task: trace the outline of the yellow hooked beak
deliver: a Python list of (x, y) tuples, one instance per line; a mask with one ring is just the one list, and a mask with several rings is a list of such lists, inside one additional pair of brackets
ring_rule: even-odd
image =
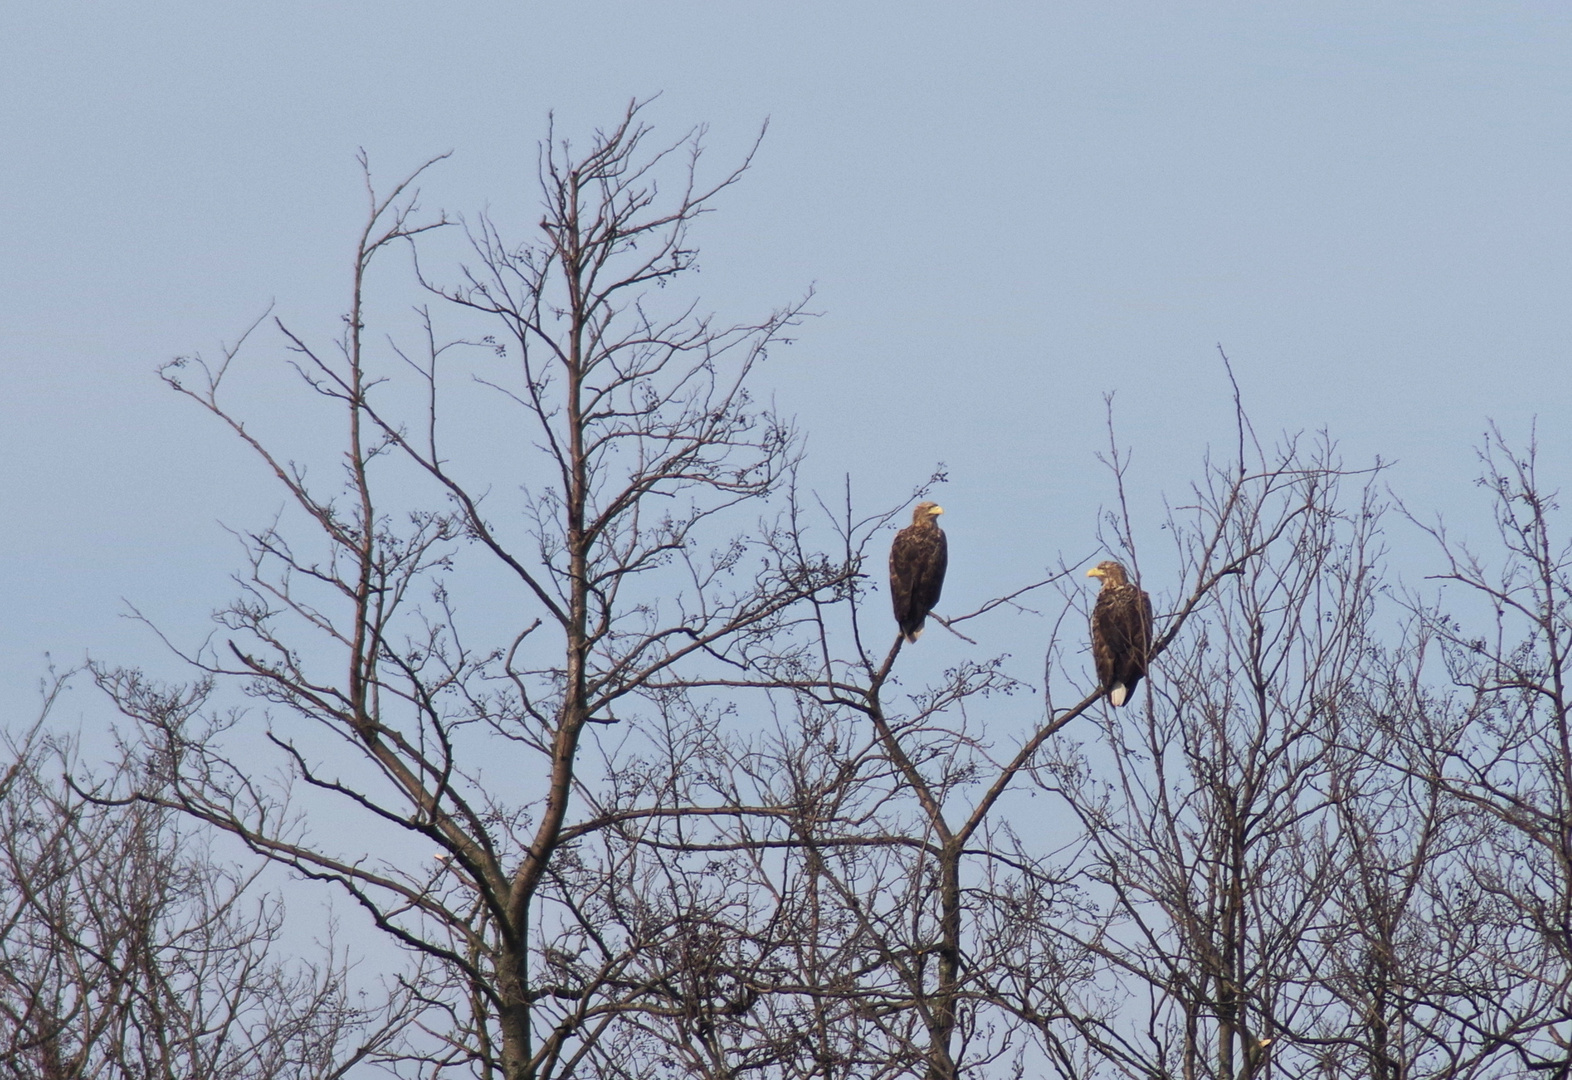
[(1087, 577), (1101, 578), (1105, 576), (1105, 572), (1099, 567), (1094, 567), (1086, 572)]
[(945, 512), (942, 507), (934, 506), (929, 511), (930, 515), (935, 516), (941, 515)]

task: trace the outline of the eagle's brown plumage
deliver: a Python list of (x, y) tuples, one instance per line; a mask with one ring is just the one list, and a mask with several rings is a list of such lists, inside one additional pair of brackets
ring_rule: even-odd
[(1153, 641), (1153, 617), (1149, 596), (1136, 585), (1128, 581), (1125, 568), (1119, 563), (1110, 559), (1089, 570), (1087, 576), (1101, 579), (1101, 588), (1091, 616), (1091, 636), (1093, 656), (1100, 685), (1113, 707), (1124, 705), (1147, 670), (1148, 655)]
[(890, 585), (895, 617), (901, 632), (909, 642), (915, 642), (922, 632), (926, 617), (940, 598), (947, 562), (947, 539), (935, 520), (944, 511), (932, 501), (923, 501), (914, 508), (912, 524), (897, 533), (890, 552)]

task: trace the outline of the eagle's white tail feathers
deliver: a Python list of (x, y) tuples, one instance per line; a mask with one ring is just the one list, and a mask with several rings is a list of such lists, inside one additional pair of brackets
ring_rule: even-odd
[(1116, 682), (1109, 688), (1108, 697), (1111, 705), (1115, 707), (1119, 707), (1123, 705), (1128, 695), (1128, 690), (1124, 684)]
[(920, 627), (906, 636), (906, 638), (909, 643), (914, 643), (921, 637), (924, 627)]

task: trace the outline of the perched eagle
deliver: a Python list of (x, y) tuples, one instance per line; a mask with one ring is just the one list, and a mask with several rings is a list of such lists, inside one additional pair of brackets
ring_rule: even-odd
[(1119, 562), (1110, 560), (1102, 562), (1087, 572), (1087, 576), (1101, 579), (1101, 589), (1091, 616), (1091, 639), (1093, 656), (1100, 684), (1112, 706), (1119, 707), (1125, 703), (1147, 671), (1148, 654), (1153, 640), (1153, 615), (1148, 595), (1128, 581), (1125, 569)]
[(947, 562), (946, 536), (937, 524), (936, 517), (944, 512), (942, 508), (929, 500), (916, 505), (911, 525), (897, 533), (890, 552), (890, 584), (895, 617), (901, 632), (909, 642), (915, 642), (922, 633), (926, 617), (940, 598)]

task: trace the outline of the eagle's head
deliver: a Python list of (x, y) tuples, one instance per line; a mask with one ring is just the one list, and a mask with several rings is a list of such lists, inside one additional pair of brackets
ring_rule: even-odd
[(936, 517), (944, 513), (943, 508), (931, 501), (921, 501), (914, 509), (912, 520), (912, 525), (921, 525), (936, 524)]
[(1125, 569), (1119, 562), (1112, 560), (1105, 560), (1088, 571), (1086, 576), (1100, 579), (1104, 586), (1114, 586), (1127, 584), (1128, 580)]

